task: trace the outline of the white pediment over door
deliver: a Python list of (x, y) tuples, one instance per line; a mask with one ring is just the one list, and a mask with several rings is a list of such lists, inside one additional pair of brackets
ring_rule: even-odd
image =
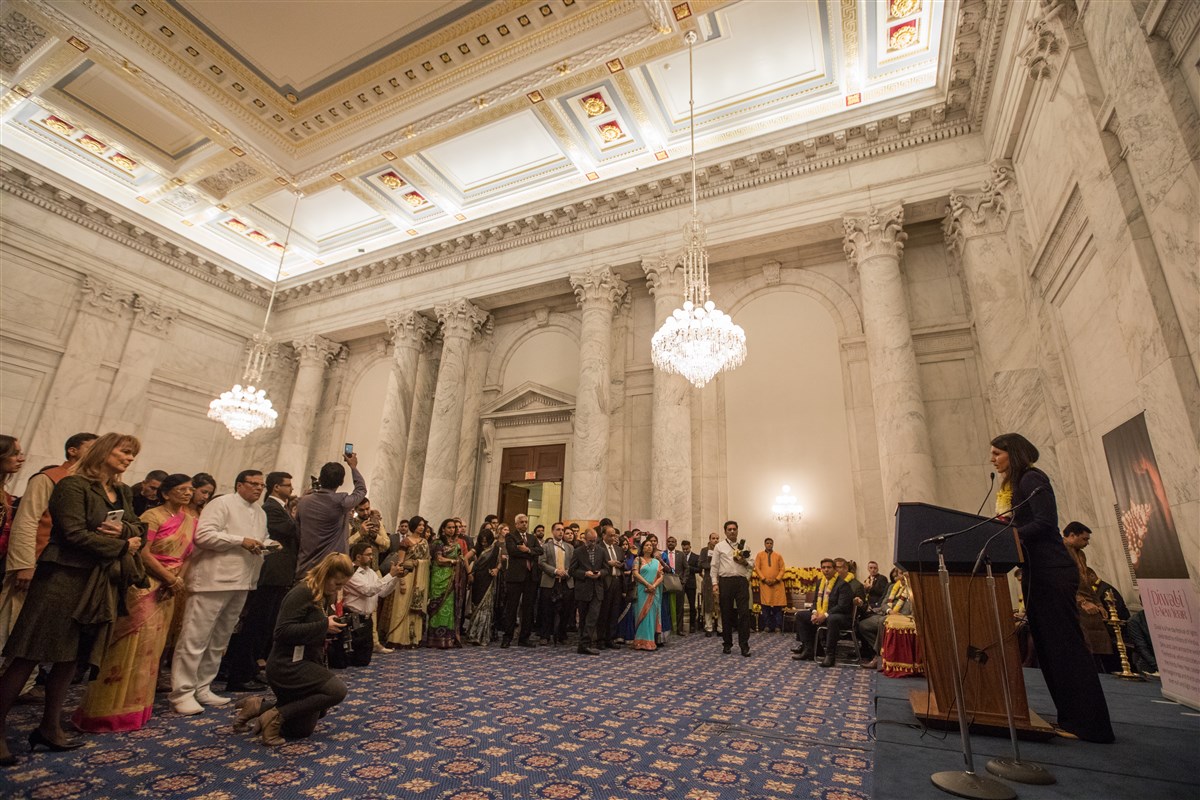
[(481, 411), (481, 419), (500, 427), (571, 421), (575, 408), (575, 397), (535, 382), (530, 381), (510, 390)]

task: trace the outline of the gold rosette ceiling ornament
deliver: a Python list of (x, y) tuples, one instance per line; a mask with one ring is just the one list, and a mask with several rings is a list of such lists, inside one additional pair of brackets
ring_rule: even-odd
[(689, 120), (691, 151), (691, 176), (692, 192), (690, 220), (685, 228), (685, 246), (681, 257), (684, 270), (684, 303), (664, 321), (651, 340), (651, 355), (654, 366), (664, 372), (681, 375), (697, 388), (702, 388), (719, 373), (734, 369), (743, 363), (747, 353), (745, 332), (710, 299), (708, 258), (705, 229), (698, 216), (695, 144), (693, 51), (697, 35), (690, 30), (685, 37), (688, 44), (689, 72)]

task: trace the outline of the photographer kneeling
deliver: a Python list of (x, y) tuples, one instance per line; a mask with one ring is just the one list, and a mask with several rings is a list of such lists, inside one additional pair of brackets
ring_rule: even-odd
[(266, 668), (268, 682), (277, 699), (277, 705), (262, 712), (260, 720), (263, 744), (270, 746), (285, 744), (286, 740), (306, 738), (311, 735), (321, 717), (345, 698), (346, 688), (343, 682), (325, 666), (325, 638), (342, 632), (345, 626), (334, 613), (332, 607), (338, 593), (354, 573), (354, 567), (347, 555), (335, 553), (327, 556), (288, 592), (282, 603)]

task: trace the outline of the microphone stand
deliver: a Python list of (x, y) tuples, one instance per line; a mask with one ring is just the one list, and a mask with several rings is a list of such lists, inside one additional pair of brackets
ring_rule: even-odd
[(949, 575), (944, 556), (944, 541), (937, 541), (938, 571), (953, 655), (953, 668), (955, 699), (965, 767), (964, 771), (944, 771), (931, 774), (931, 782), (940, 789), (950, 794), (974, 800), (1014, 800), (1018, 796), (1010, 787), (992, 778), (977, 774), (974, 767), (974, 760), (965, 708), (964, 693), (961, 673), (958, 667), (958, 644), (953, 615)]
[(1005, 637), (995, 588), (995, 582), (991, 559), (986, 554), (986, 549), (993, 539), (989, 538), (981, 552), (981, 556), (986, 566), (986, 584), (994, 616), (998, 640), (1004, 701), (1012, 747), (1012, 758), (997, 757), (989, 761), (986, 766), (988, 772), (1002, 778), (1026, 784), (1047, 785), (1056, 783), (1055, 776), (1037, 763), (1022, 761), (1020, 754), (1018, 740), (1013, 715), (1006, 655)]

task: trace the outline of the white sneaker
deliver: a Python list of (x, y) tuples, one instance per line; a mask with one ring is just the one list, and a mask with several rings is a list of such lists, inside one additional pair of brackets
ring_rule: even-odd
[(189, 696), (171, 702), (173, 710), (178, 714), (187, 716), (201, 714), (204, 710), (203, 706), (198, 703), (194, 697)]
[(200, 704), (216, 707), (224, 706), (232, 702), (233, 698), (218, 695), (210, 691), (204, 692), (197, 692), (195, 698)]

